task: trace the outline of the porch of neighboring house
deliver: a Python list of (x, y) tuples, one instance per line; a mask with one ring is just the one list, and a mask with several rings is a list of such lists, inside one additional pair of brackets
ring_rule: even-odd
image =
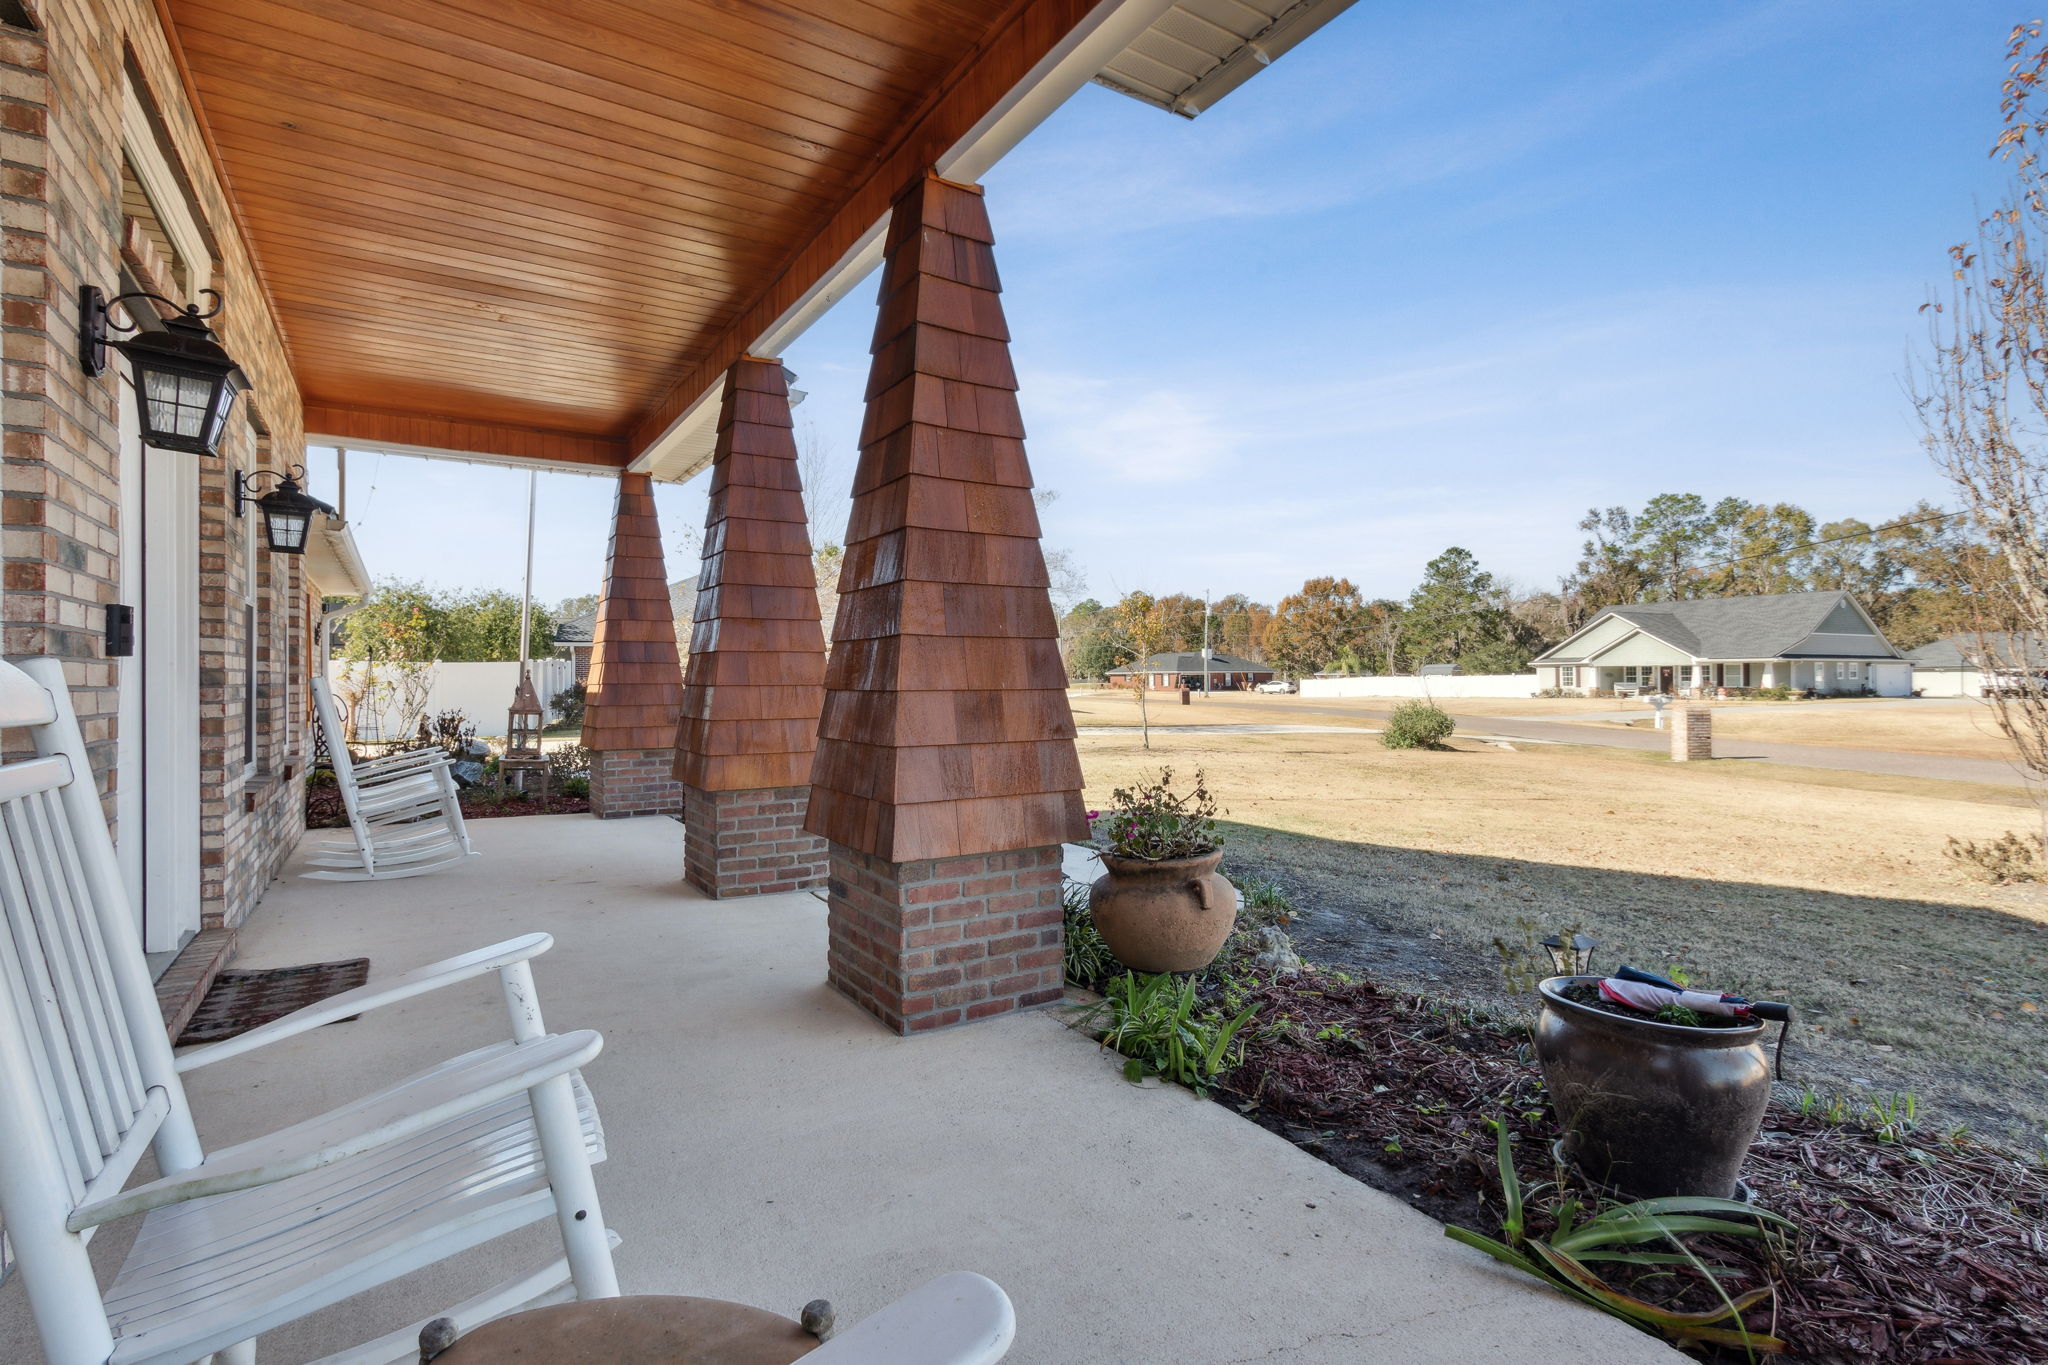
[[(1173, 1087), (1127, 1085), (1114, 1059), (1046, 1010), (907, 1040), (882, 1028), (825, 981), (826, 906), (807, 892), (716, 902), (677, 883), (677, 826), (666, 818), (608, 822), (560, 816), (480, 823), (473, 832), (483, 855), (458, 874), (376, 885), (302, 882), (296, 858), (243, 929), (241, 962), (259, 967), (370, 956), (373, 984), (405, 968), (526, 931), (548, 931), (557, 945), (534, 965), (550, 1026), (601, 1030), (606, 1048), (585, 1073), (604, 1116), (610, 1159), (596, 1172), (625, 1292), (721, 1296), (786, 1312), (824, 1296), (851, 1322), (935, 1274), (962, 1267), (988, 1274), (1014, 1297), (1020, 1323), (1015, 1363), (1453, 1361), (1518, 1365), (1532, 1340), (1569, 1341), (1575, 1357), (1619, 1365), (1683, 1359), (1625, 1324), (1570, 1303), (1443, 1237), (1439, 1225), (1218, 1105)], [(210, 1145), (261, 1133), (495, 1036), (504, 1012), (487, 978), (329, 1027), (188, 1078)], [(305, 1360), (420, 1316), (550, 1255), (551, 1228), (543, 1225), (262, 1339), (264, 1361)], [(0, 1360), (38, 1358), (18, 1291), (0, 1292)], [(111, 1268), (125, 1254), (130, 1228), (119, 1224), (92, 1243), (94, 1260)]]

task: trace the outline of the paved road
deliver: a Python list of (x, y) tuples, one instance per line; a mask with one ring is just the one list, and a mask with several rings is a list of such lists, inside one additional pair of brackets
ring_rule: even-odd
[[(2018, 788), (2026, 784), (2018, 767), (2005, 760), (1953, 757), (1716, 737), (1716, 758), (1771, 762), (1798, 767), (1970, 782)], [(1525, 718), (1460, 714), (1454, 699), (1444, 706), (1458, 720), (1459, 734), (1657, 751), (1669, 750), (1668, 732)], [(1386, 718), (1388, 710), (1323, 705), (1290, 697), (1289, 712), (1376, 721)]]

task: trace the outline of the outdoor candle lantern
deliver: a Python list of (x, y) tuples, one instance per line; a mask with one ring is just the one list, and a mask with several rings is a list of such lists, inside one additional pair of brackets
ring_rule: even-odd
[(545, 716), (529, 675), (523, 669), (508, 716), (506, 757), (538, 757), (541, 752), (541, 736)]
[[(214, 337), (204, 320), (220, 313), (221, 299), (214, 290), (201, 291), (213, 299), (213, 306), (202, 313), (196, 305), (186, 305), (158, 327), (143, 331), (139, 322), (116, 322), (110, 314), (111, 305), (134, 299), (152, 299), (176, 310), (180, 306), (153, 293), (133, 292), (107, 299), (99, 289), (89, 285), (79, 288), (79, 360), (87, 375), (96, 376), (105, 372), (109, 346), (128, 356), (133, 367), (142, 440), (153, 447), (216, 456), (237, 396), (250, 387), (245, 375)], [(125, 339), (109, 337), (109, 329), (137, 334)]]
[[(295, 477), (304, 472), (301, 466), (284, 472), (260, 470), (245, 476), (238, 469), (235, 476), (235, 510), (239, 517), (246, 503), (253, 501), (263, 513), (267, 541), (272, 552), (299, 555), (305, 553), (310, 534), (312, 518), (316, 512), (334, 514), (335, 508), (305, 493)], [(268, 493), (256, 498), (248, 491), (258, 479), (276, 479), (276, 486)]]
[(1561, 936), (1551, 935), (1540, 940), (1543, 947), (1548, 951), (1556, 974), (1563, 976), (1582, 976), (1588, 974), (1592, 953), (1597, 943), (1585, 933), (1573, 933), (1568, 946)]

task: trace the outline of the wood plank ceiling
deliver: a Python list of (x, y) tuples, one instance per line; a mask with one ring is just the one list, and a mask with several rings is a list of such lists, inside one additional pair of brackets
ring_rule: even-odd
[(166, 0), (187, 73), (281, 320), (308, 409), (348, 411), (399, 432), (408, 418), (604, 439), (585, 446), (629, 453), (632, 435), (789, 266), (996, 33), (1023, 28), (1049, 44), (1050, 27), (1011, 23), (1031, 0), (575, 0)]

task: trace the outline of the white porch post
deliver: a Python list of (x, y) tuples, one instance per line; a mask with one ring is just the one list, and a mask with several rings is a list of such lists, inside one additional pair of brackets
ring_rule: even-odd
[(1761, 685), (1765, 687), (1774, 687), (1778, 685), (1777, 676), (1777, 660), (1765, 660), (1762, 665)]

